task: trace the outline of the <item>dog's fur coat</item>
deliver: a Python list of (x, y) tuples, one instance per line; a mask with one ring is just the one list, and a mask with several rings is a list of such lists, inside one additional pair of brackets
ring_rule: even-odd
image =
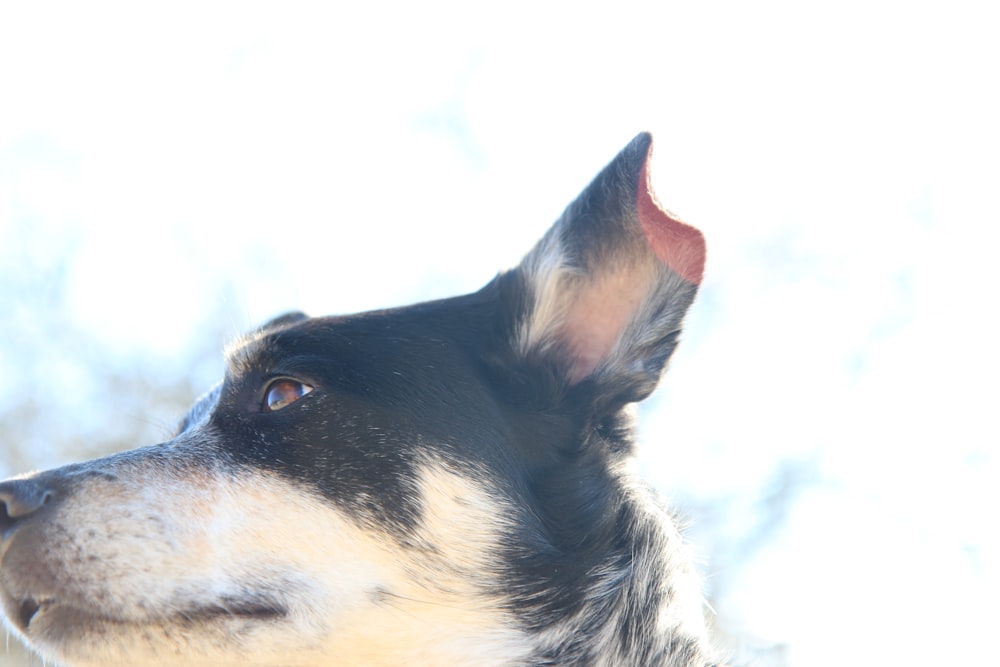
[(648, 183), (649, 134), (637, 136), (596, 178), (522, 262), (474, 294), (402, 308), (344, 317), (283, 316), (231, 346), (225, 380), (196, 404), (171, 441), (0, 483), (0, 597), (9, 628), (49, 659), (71, 667), (140, 666), (499, 665), (707, 666), (716, 664), (707, 647), (700, 591), (674, 523), (632, 471), (633, 434), (628, 406), (652, 393), (676, 344), (681, 322), (701, 279), (705, 253), (702, 235), (659, 208)]

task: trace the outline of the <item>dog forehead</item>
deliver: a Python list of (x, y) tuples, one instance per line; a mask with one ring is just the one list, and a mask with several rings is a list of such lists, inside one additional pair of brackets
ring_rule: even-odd
[(240, 377), (252, 373), (290, 373), (300, 370), (308, 376), (311, 366), (333, 368), (339, 371), (355, 368), (366, 374), (405, 371), (410, 374), (431, 370), (439, 374), (447, 368), (459, 374), (468, 366), (469, 354), (479, 357), (489, 343), (488, 330), (495, 314), (493, 301), (480, 293), (355, 314), (298, 319), (275, 328), (267, 325), (234, 341), (225, 349), (229, 376)]
[(351, 350), (368, 337), (364, 329), (351, 331), (339, 325), (351, 318), (349, 317), (308, 318), (277, 328), (265, 327), (248, 333), (232, 341), (224, 350), (227, 382), (250, 377), (264, 377), (275, 374), (312, 376), (324, 365), (348, 358)]
[(302, 328), (309, 322), (315, 321), (311, 318), (306, 320), (299, 321), (276, 329), (265, 326), (247, 333), (231, 341), (224, 349), (224, 356), (230, 376), (241, 376), (271, 364), (284, 345), (283, 343), (293, 331)]

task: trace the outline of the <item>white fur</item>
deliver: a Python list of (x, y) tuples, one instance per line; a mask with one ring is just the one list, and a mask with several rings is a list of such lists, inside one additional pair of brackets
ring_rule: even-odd
[[(61, 637), (52, 657), (82, 667), (174, 665), (182, 653), (186, 664), (222, 667), (353, 665), (515, 665), (530, 652), (531, 644), (496, 600), (483, 596), (484, 584), (490, 584), (505, 512), (496, 493), (435, 461), (422, 466), (415, 492), (425, 510), (409, 547), (403, 548), (390, 534), (359, 525), (331, 507), (330, 503), (277, 476), (264, 473), (181, 475), (143, 464), (114, 482), (94, 477), (82, 485), (49, 530), (53, 541), (38, 553), (60, 577), (52, 583), (52, 599), (93, 613), (86, 622), (51, 633)], [(276, 620), (216, 617), (186, 621), (184, 615), (246, 589), (264, 590), (289, 610), (287, 618)], [(62, 613), (57, 603), (39, 612), (32, 622), (32, 635), (46, 636), (46, 622)], [(73, 556), (78, 552), (94, 556), (83, 561)]]

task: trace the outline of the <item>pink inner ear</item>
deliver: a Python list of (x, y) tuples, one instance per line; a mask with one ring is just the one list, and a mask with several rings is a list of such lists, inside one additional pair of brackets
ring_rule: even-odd
[(652, 148), (651, 146), (640, 174), (637, 195), (637, 210), (644, 233), (656, 255), (671, 269), (689, 282), (699, 285), (703, 277), (706, 249), (704, 238), (699, 230), (670, 216), (658, 203), (653, 192), (649, 174), (649, 165)]
[(570, 382), (574, 384), (592, 374), (599, 364), (609, 357), (629, 321), (642, 306), (642, 301), (648, 288), (649, 276), (629, 269), (600, 275), (600, 280), (591, 283), (578, 293), (565, 314), (559, 337), (568, 347), (571, 364), (568, 374)]

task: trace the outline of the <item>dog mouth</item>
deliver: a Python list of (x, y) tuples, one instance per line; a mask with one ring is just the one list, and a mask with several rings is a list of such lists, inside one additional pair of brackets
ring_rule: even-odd
[(217, 617), (265, 621), (280, 619), (288, 615), (288, 611), (284, 606), (272, 601), (237, 599), (231, 599), (220, 603), (196, 608), (191, 611), (179, 614), (186, 620), (195, 621)]
[[(212, 620), (276, 621), (288, 616), (288, 608), (276, 602), (256, 599), (226, 599), (217, 603), (197, 606), (185, 611), (176, 611), (172, 616), (152, 617), (147, 622), (163, 624), (172, 621), (184, 623), (201, 623)], [(17, 607), (15, 623), (20, 631), (27, 634), (33, 621), (46, 615), (59, 616), (58, 623), (62, 625), (83, 625), (87, 622), (101, 621), (118, 624), (133, 624), (139, 621), (118, 619), (102, 614), (89, 614), (85, 611), (69, 605), (60, 604), (55, 598), (36, 599), (30, 596), (21, 600)]]

